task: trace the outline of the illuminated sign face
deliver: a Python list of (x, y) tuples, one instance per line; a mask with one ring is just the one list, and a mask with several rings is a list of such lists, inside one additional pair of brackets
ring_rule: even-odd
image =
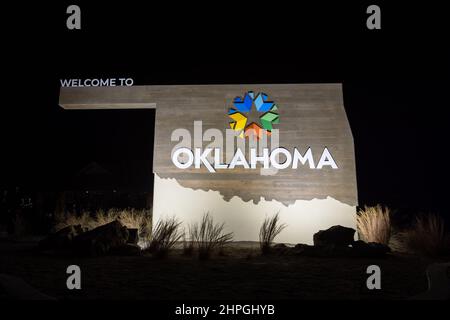
[[(306, 167), (312, 169), (321, 169), (325, 166), (329, 166), (333, 169), (339, 169), (327, 147), (323, 148), (319, 161), (315, 162), (311, 148), (308, 148), (303, 154), (295, 147), (292, 152), (282, 147), (277, 147), (279, 131), (272, 126), (280, 123), (277, 106), (273, 101), (269, 101), (266, 93), (260, 93), (255, 95), (253, 91), (248, 91), (243, 97), (237, 96), (233, 102), (234, 107), (228, 109), (228, 115), (232, 120), (229, 124), (232, 132), (227, 132), (226, 139), (232, 139), (220, 145), (230, 146), (235, 151), (228, 163), (222, 163), (223, 156), (222, 148), (196, 148), (192, 150), (186, 147), (179, 147), (187, 142), (185, 141), (179, 144), (172, 150), (171, 157), (173, 164), (180, 169), (186, 169), (192, 166), (196, 169), (200, 169), (203, 165), (209, 172), (214, 173), (218, 170), (227, 169), (234, 169), (239, 166), (245, 169), (256, 169), (259, 163), (263, 169), (297, 169), (301, 166), (307, 165)], [(250, 146), (248, 150), (249, 160), (245, 155), (245, 147), (234, 146), (235, 137), (256, 140), (258, 145)], [(194, 126), (199, 126), (200, 133), (195, 136), (202, 139), (193, 143), (195, 145), (202, 145), (203, 143), (202, 121), (194, 121)], [(171, 136), (179, 140), (177, 132), (184, 129), (178, 128), (172, 132)], [(272, 149), (268, 148), (267, 136), (270, 136)], [(191, 139), (192, 134), (182, 135), (182, 139)], [(222, 138), (220, 134), (215, 137), (215, 140)], [(219, 129), (213, 129), (219, 133)]]
[(209, 212), (216, 222), (224, 223), (226, 231), (233, 232), (235, 241), (258, 241), (260, 227), (265, 218), (279, 212), (280, 219), (287, 226), (275, 241), (290, 243), (312, 243), (314, 233), (334, 225), (356, 228), (357, 190), (353, 138), (343, 105), (342, 88), (340, 84), (249, 84), (241, 85), (143, 86), (119, 87), (62, 88), (60, 102), (66, 109), (145, 108), (156, 108), (154, 136), (153, 170), (154, 174), (153, 221), (164, 217), (175, 216), (186, 224), (200, 221), (204, 213)]

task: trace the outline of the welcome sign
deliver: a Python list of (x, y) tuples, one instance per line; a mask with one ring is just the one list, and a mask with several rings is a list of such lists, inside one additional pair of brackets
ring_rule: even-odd
[(291, 84), (247, 85), (206, 85), (61, 88), (60, 105), (66, 109), (156, 108), (154, 156), (154, 198), (153, 221), (165, 216), (175, 216), (186, 223), (198, 222), (205, 212), (209, 212), (216, 221), (225, 223), (227, 231), (233, 232), (235, 240), (258, 240), (259, 228), (265, 218), (279, 212), (281, 221), (288, 226), (279, 236), (276, 241), (291, 243), (311, 243), (314, 232), (337, 224), (355, 228), (357, 195), (353, 139), (343, 105), (341, 84)]

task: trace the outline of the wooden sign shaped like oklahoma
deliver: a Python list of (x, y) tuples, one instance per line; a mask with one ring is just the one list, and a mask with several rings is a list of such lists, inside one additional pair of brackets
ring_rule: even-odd
[[(224, 222), (226, 230), (234, 233), (234, 241), (258, 241), (260, 227), (265, 218), (279, 213), (281, 222), (288, 225), (275, 241), (287, 243), (312, 243), (313, 233), (336, 224), (356, 228), (357, 192), (353, 136), (344, 110), (341, 84), (246, 84), (242, 85), (193, 85), (61, 88), (60, 105), (65, 109), (129, 109), (156, 108), (154, 152), (154, 193), (153, 222), (165, 217), (175, 216), (186, 225), (199, 221), (207, 211), (218, 222)], [(267, 152), (269, 169), (261, 169), (266, 164), (262, 148), (252, 157), (251, 148), (266, 139), (270, 142), (276, 132), (278, 149), (269, 144)], [(226, 138), (233, 132), (232, 145)], [(255, 134), (247, 136), (247, 129), (252, 129)]]

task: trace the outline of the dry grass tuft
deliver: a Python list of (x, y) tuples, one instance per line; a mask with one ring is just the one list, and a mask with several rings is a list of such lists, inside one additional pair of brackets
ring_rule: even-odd
[(207, 212), (203, 217), (201, 222), (190, 226), (189, 231), (191, 239), (193, 239), (196, 246), (198, 250), (198, 256), (200, 260), (205, 260), (209, 258), (214, 250), (217, 249), (221, 250), (223, 253), (223, 247), (228, 243), (232, 241), (233, 237), (233, 233), (224, 233), (224, 223), (220, 224), (214, 222), (213, 218)]
[(363, 210), (359, 210), (357, 217), (357, 226), (359, 233), (360, 237), (366, 242), (374, 242), (383, 244), (388, 245), (391, 237), (391, 231), (390, 211), (388, 207), (383, 208), (380, 204), (376, 206), (372, 207), (365, 206)]
[(174, 217), (173, 218), (163, 219), (159, 221), (156, 225), (152, 235), (152, 239), (148, 248), (148, 251), (158, 257), (166, 257), (175, 244), (182, 238), (182, 233), (180, 229), (181, 222)]
[(98, 210), (95, 214), (93, 218), (94, 220), (93, 224), (96, 227), (107, 224), (113, 221), (118, 220), (119, 217), (121, 212), (117, 209), (109, 209), (108, 211)]
[(56, 223), (54, 227), (54, 231), (58, 231), (66, 227), (73, 225), (81, 225), (82, 228), (92, 229), (98, 226), (95, 218), (91, 216), (88, 212), (83, 212), (79, 214), (71, 212), (66, 213), (58, 214)]
[(279, 212), (274, 215), (272, 218), (266, 217), (260, 229), (259, 236), (260, 247), (262, 254), (266, 254), (270, 252), (271, 246), (276, 236), (281, 233), (281, 231), (287, 226), (284, 224), (279, 224)]
[(430, 256), (438, 256), (450, 253), (450, 240), (449, 236), (445, 234), (445, 223), (441, 216), (434, 214), (428, 214), (426, 215), (422, 215), (416, 218), (413, 228), (400, 234), (401, 242), (405, 248), (403, 250), (421, 255)]
[(189, 226), (188, 229), (184, 231), (182, 239), (183, 239), (183, 254), (189, 256), (190, 256), (194, 253), (195, 243), (195, 235), (192, 226)]

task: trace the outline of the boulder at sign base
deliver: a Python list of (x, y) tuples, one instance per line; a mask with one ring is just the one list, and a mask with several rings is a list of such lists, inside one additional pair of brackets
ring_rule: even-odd
[(126, 227), (121, 224), (118, 220), (114, 221), (79, 235), (73, 239), (73, 248), (75, 252), (81, 255), (94, 255), (92, 256), (102, 255), (110, 252), (110, 250), (120, 247), (126, 244), (128, 240), (128, 231)]
[(73, 239), (77, 236), (81, 234), (85, 231), (80, 225), (70, 225), (50, 235), (43, 239), (39, 242), (38, 247), (41, 250), (53, 250), (60, 251), (69, 250)]
[(321, 230), (313, 235), (314, 246), (330, 246), (328, 245), (337, 246), (348, 246), (352, 244), (354, 240), (354, 235), (356, 231), (354, 229), (337, 225), (333, 226), (326, 230)]

